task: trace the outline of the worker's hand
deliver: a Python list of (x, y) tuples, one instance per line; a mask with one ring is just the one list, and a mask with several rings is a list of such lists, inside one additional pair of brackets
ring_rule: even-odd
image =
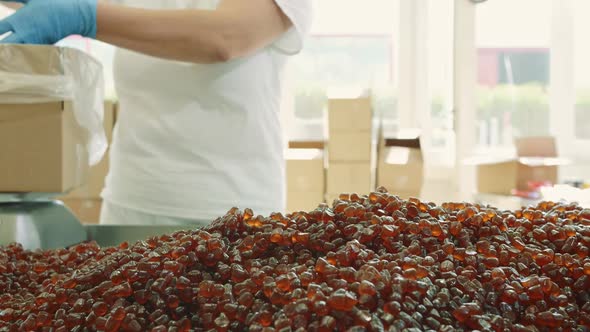
[(85, 37), (96, 38), (96, 16), (97, 0), (14, 0), (11, 2), (18, 2), (26, 4), (14, 14), (0, 21), (0, 36), (11, 31), (12, 34), (0, 41), (0, 43), (41, 44), (54, 44), (63, 39), (71, 35), (81, 35)]

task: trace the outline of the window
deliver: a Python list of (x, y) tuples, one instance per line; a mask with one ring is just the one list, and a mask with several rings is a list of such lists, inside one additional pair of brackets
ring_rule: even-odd
[(394, 123), (397, 117), (394, 66), (394, 58), (393, 30), (396, 21), (397, 1), (385, 0), (347, 0), (323, 0), (314, 2), (315, 18), (311, 35), (302, 53), (294, 58), (291, 64), (290, 73), (292, 92), (294, 100), (294, 115), (288, 123), (288, 135), (291, 140), (322, 140), (324, 131), (324, 114), (327, 98), (327, 90), (336, 87), (354, 87), (371, 89), (375, 111), (378, 116)]
[(431, 128), (423, 128), (424, 145), (430, 157), (429, 163), (436, 165), (452, 166), (455, 162), (454, 145), (453, 83), (453, 60), (454, 0), (429, 0), (427, 6), (428, 35), (427, 39), (428, 59), (427, 85), (429, 104), (429, 111), (424, 122)]
[(574, 4), (574, 75), (575, 101), (575, 139), (582, 140), (590, 140), (590, 44), (588, 41), (588, 31), (590, 31), (590, 22), (587, 17), (590, 10), (590, 2), (583, 0), (576, 0)]
[[(476, 43), (478, 50), (478, 67), (477, 124), (478, 131), (477, 143), (480, 148), (509, 148), (513, 146), (513, 137), (546, 135), (550, 134), (549, 92), (551, 27), (551, 14), (552, 2), (548, 0), (494, 0), (476, 6)], [(527, 13), (527, 21), (523, 23), (523, 13)]]
[(321, 118), (326, 97), (325, 92), (327, 88), (340, 85), (344, 82), (364, 87), (383, 87), (392, 81), (392, 49), (390, 36), (339, 36), (313, 36), (307, 43), (305, 51), (294, 60), (294, 69), (297, 74), (296, 78), (296, 117), (303, 119)]

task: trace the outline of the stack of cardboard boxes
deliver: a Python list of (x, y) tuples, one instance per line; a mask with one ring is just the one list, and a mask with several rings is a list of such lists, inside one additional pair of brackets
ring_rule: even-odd
[(327, 152), (328, 156), (327, 171), (327, 188), (326, 200), (329, 204), (342, 193), (353, 193), (366, 194), (374, 189), (376, 158), (376, 133), (373, 123), (373, 116), (371, 99), (366, 96), (358, 96), (346, 97), (339, 96), (328, 99), (328, 131)]
[[(89, 169), (89, 173), (87, 179), (82, 186), (73, 190), (66, 195), (59, 198), (76, 216), (82, 223), (98, 223), (102, 204), (102, 200), (100, 196), (105, 184), (105, 179), (108, 173), (109, 167), (109, 152), (107, 151), (100, 162)], [(104, 117), (104, 127), (109, 145), (112, 143), (112, 138), (116, 117), (117, 105), (113, 102), (105, 102)]]
[(287, 212), (304, 211), (310, 211), (316, 208), (319, 203), (323, 202), (325, 189), (325, 180), (324, 159), (323, 150), (319, 149), (289, 149), (286, 154), (287, 194)]

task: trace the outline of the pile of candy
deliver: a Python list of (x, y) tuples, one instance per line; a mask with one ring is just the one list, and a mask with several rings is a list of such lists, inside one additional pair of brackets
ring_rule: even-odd
[(184, 231), (110, 248), (100, 248), (94, 243), (81, 244), (72, 248), (47, 251), (25, 251), (17, 244), (0, 248), (0, 331), (325, 331), (452, 331), (456, 330), (513, 331), (588, 331), (590, 327), (590, 212), (572, 204), (541, 203), (537, 206), (513, 212), (463, 203), (449, 203), (437, 206), (414, 199), (407, 201), (380, 190), (367, 196), (343, 195), (330, 206), (322, 205), (313, 211), (256, 218), (252, 211), (233, 209), (203, 230)]

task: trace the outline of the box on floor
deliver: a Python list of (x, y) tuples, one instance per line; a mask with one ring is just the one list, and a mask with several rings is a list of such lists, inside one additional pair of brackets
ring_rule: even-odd
[(329, 194), (337, 195), (341, 193), (348, 193), (367, 194), (374, 189), (374, 175), (372, 164), (369, 162), (330, 162), (327, 172), (327, 185), (326, 189)]
[(415, 197), (419, 197), (422, 189), (424, 179), (424, 164), (419, 132), (415, 130), (404, 130), (392, 136), (385, 137), (380, 140), (379, 157), (379, 161), (377, 169), (377, 186), (383, 186), (391, 193), (399, 196), (403, 198)]
[[(346, 150), (343, 146), (341, 153), (342, 158), (334, 160), (331, 156), (327, 164), (326, 175), (326, 192), (335, 194), (342, 193), (351, 193), (366, 194), (375, 188), (376, 167), (377, 163), (376, 150), (373, 146), (370, 152), (363, 152), (364, 155), (370, 158), (349, 158), (353, 160), (346, 160)], [(329, 155), (332, 156), (331, 151), (333, 150), (328, 150)], [(349, 150), (354, 151), (354, 147)], [(360, 157), (360, 154), (355, 155)]]
[(287, 211), (291, 212), (300, 210), (307, 211), (315, 208), (319, 203), (323, 202), (323, 198), (325, 178), (323, 151), (318, 149), (289, 149), (285, 154), (286, 161), (287, 191)]
[(534, 187), (536, 183), (558, 184), (558, 173), (560, 165), (566, 165), (570, 162), (563, 158), (559, 158), (554, 137), (526, 137), (515, 139), (516, 151), (516, 157), (472, 157), (464, 161), (469, 165), (475, 165), (477, 169), (477, 192), (502, 195), (511, 195), (518, 191), (526, 192), (535, 191)]
[(324, 164), (323, 151), (318, 149), (289, 149), (285, 154), (286, 163), (287, 185), (287, 191), (315, 191), (324, 192)]
[(327, 144), (328, 153), (330, 162), (335, 161), (340, 162), (344, 161), (367, 162), (371, 161), (375, 156), (376, 151), (373, 144), (373, 135), (371, 131), (367, 131), (365, 132), (331, 132)]

